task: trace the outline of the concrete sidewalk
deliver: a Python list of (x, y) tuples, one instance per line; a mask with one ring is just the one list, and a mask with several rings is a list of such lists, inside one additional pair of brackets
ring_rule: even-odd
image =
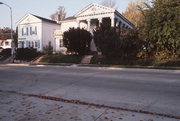
[(63, 102), (59, 101), (55, 101), (46, 99), (42, 99), (35, 97), (31, 97), (19, 94), (7, 92), (3, 91), (5, 92), (0, 92), (0, 121), (179, 121), (178, 119), (168, 118), (154, 115), (139, 113), (124, 111), (120, 110), (116, 110), (105, 108), (103, 108), (92, 106), (77, 104)]

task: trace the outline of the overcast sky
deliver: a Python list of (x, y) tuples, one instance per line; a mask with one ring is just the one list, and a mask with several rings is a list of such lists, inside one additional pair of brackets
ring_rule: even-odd
[[(13, 26), (15, 29), (15, 23), (20, 19), (27, 13), (31, 13), (42, 17), (49, 18), (49, 16), (57, 10), (58, 6), (64, 6), (66, 10), (67, 14), (67, 17), (75, 14), (85, 7), (91, 3), (99, 3), (102, 1), (100, 0), (0, 0), (0, 2), (2, 2), (7, 4), (12, 7), (13, 11)], [(6, 6), (2, 5), (0, 5), (0, 28), (6, 27), (10, 27), (10, 11)], [(116, 0), (117, 6), (119, 12), (123, 12), (127, 6), (130, 1), (133, 1), (131, 0)]]

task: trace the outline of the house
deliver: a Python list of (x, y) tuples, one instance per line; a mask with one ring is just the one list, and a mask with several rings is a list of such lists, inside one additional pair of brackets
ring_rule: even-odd
[(12, 39), (8, 39), (6, 40), (0, 40), (0, 47), (4, 49), (11, 48), (11, 45)]
[(30, 47), (35, 48), (39, 51), (42, 52), (44, 47), (50, 44), (54, 48), (55, 48), (55, 44), (53, 40), (54, 40), (54, 31), (60, 28), (60, 25), (55, 21), (50, 20), (42, 17), (31, 14), (27, 14), (23, 17), (16, 23), (18, 28), (18, 48), (28, 48)]
[[(61, 25), (59, 30), (56, 30), (54, 34), (56, 46), (55, 50), (58, 51), (59, 51), (62, 46), (63, 48), (63, 33), (73, 27), (76, 28), (78, 27), (83, 28), (87, 30), (92, 34), (93, 34), (93, 30), (95, 30), (97, 26), (99, 26), (102, 21), (108, 19), (110, 20), (111, 24), (112, 27), (116, 27), (119, 28), (120, 31), (122, 31), (127, 28), (132, 29), (134, 28), (134, 25), (128, 20), (120, 14), (117, 10), (101, 5), (94, 3), (92, 3), (71, 17), (69, 17), (61, 21), (60, 20), (60, 25)], [(91, 45), (91, 51), (97, 51), (96, 47), (94, 43), (94, 40), (92, 40)]]
[[(28, 14), (26, 15), (21, 19), (17, 22), (18, 30), (18, 46), (19, 48), (26, 47), (30, 47), (37, 48), (38, 51), (43, 51), (43, 47), (47, 45), (48, 45), (49, 41), (53, 47), (53, 51), (58, 52), (64, 50), (63, 39), (63, 33), (71, 28), (79, 28), (77, 27), (83, 28), (87, 30), (92, 34), (93, 34), (93, 30), (95, 30), (97, 26), (101, 26), (100, 25), (103, 21), (104, 20), (109, 20), (111, 24), (112, 27), (117, 27), (121, 32), (122, 30), (127, 28), (132, 29), (134, 28), (134, 25), (124, 17), (116, 10), (105, 6), (94, 3), (92, 3), (74, 15), (74, 16), (66, 18), (63, 20), (59, 22), (54, 21), (43, 18), (32, 14)], [(94, 40), (92, 40), (90, 49), (92, 50), (90, 51), (97, 51), (96, 46), (94, 42)]]

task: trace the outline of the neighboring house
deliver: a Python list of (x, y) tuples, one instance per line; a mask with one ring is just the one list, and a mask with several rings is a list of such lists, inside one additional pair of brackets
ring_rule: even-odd
[[(63, 39), (63, 33), (71, 28), (79, 28), (77, 27), (83, 28), (87, 30), (92, 34), (94, 29), (101, 24), (103, 20), (107, 19), (111, 22), (111, 26), (119, 28), (119, 31), (122, 31), (127, 28), (132, 29), (134, 28), (134, 25), (124, 17), (116, 10), (112, 8), (106, 7), (105, 6), (94, 3), (92, 3), (73, 16), (65, 19), (59, 22), (57, 22), (40, 17), (35, 15), (29, 14), (25, 15), (22, 19), (17, 22), (18, 30), (18, 46), (19, 48), (26, 47), (32, 47), (37, 48), (38, 51), (42, 51), (44, 46), (48, 45), (49, 41), (50, 41), (53, 47), (53, 50), (57, 52), (64, 50)], [(96, 47), (94, 43), (94, 40), (92, 40), (91, 45), (91, 51), (97, 51)]]
[(4, 49), (11, 48), (11, 45), (12, 39), (8, 39), (6, 40), (0, 40), (0, 47)]
[[(60, 22), (61, 26), (59, 30), (56, 30), (54, 34), (55, 34), (56, 51), (58, 51), (63, 45), (62, 38), (63, 40), (63, 33), (73, 27), (76, 28), (78, 27), (83, 28), (87, 30), (92, 34), (93, 34), (93, 30), (97, 29), (95, 28), (101, 24), (104, 19), (109, 19), (111, 22), (111, 26), (114, 27), (118, 27), (121, 32), (122, 30), (127, 28), (132, 29), (134, 28), (134, 25), (124, 17), (116, 10), (112, 8), (106, 7), (105, 6), (94, 3), (92, 3), (83, 9), (72, 17), (69, 17), (61, 21)], [(96, 47), (93, 40), (92, 39), (91, 46), (91, 51), (97, 51)]]
[(54, 49), (56, 45), (55, 44), (53, 40), (54, 40), (54, 31), (60, 28), (60, 25), (55, 21), (54, 21), (41, 17), (31, 14), (27, 14), (16, 23), (18, 28), (18, 48), (28, 48), (32, 47), (37, 49), (37, 50), (42, 52), (44, 47), (50, 44)]

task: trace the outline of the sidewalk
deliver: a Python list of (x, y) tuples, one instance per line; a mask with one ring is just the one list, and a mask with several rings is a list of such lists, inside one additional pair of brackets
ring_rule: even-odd
[(0, 121), (53, 121), (179, 121), (178, 119), (168, 118), (155, 115), (139, 113), (132, 112), (119, 110), (111, 109), (107, 108), (103, 108), (92, 106), (78, 104), (68, 103), (60, 101), (55, 101), (47, 99), (42, 99), (37, 97), (33, 97), (7, 92), (0, 92)]

